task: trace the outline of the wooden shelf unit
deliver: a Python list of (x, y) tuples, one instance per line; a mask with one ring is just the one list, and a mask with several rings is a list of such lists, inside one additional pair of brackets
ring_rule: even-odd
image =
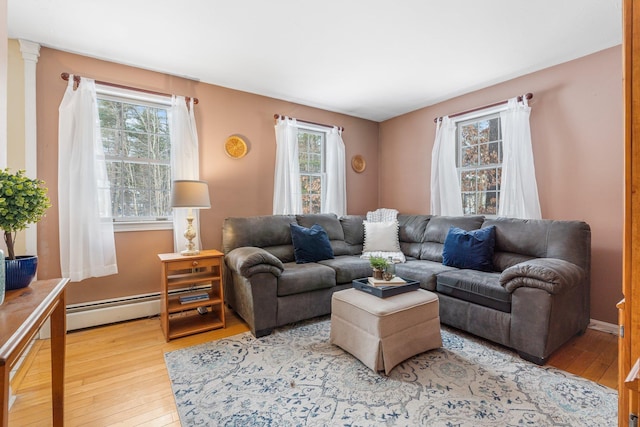
[[(223, 254), (216, 250), (203, 250), (198, 255), (184, 256), (179, 253), (158, 254), (162, 266), (161, 273), (161, 324), (166, 341), (176, 338), (206, 331), (225, 327), (224, 302), (222, 276)], [(204, 292), (208, 293), (208, 299), (197, 300), (184, 303), (180, 302), (180, 297)], [(201, 315), (197, 310), (201, 307), (207, 308), (207, 313)]]

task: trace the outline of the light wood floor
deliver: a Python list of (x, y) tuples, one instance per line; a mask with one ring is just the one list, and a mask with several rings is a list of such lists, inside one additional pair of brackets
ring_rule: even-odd
[[(133, 321), (69, 333), (67, 337), (65, 408), (65, 426), (180, 426), (179, 420), (163, 356), (165, 352), (237, 334), (248, 330), (247, 325), (231, 313), (227, 311), (227, 328), (182, 338), (166, 343), (162, 334), (158, 317)], [(38, 340), (12, 383), (17, 399), (10, 412), (9, 425), (13, 427), (51, 425), (50, 367), (50, 349), (48, 340)], [(612, 388), (617, 388), (617, 339), (614, 335), (589, 329), (583, 336), (575, 338), (552, 356), (550, 365), (590, 379)]]

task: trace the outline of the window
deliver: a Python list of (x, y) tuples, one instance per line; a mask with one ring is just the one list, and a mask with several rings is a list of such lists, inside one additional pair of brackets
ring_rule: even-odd
[(301, 185), (302, 207), (304, 213), (320, 213), (324, 199), (325, 155), (325, 148), (326, 132), (318, 131), (300, 127), (297, 134), (298, 140), (298, 153)]
[(114, 221), (140, 222), (145, 221), (170, 220), (172, 212), (170, 202), (171, 180), (169, 118), (169, 102), (165, 100), (164, 104), (150, 96), (151, 101), (138, 94), (137, 98), (127, 97), (125, 92), (115, 94), (111, 88), (104, 91), (98, 90), (98, 104), (101, 134), (110, 186), (112, 210), (111, 215)]
[(503, 160), (501, 126), (499, 114), (493, 114), (474, 119), (458, 122), (456, 135), (457, 157), (457, 166), (464, 214), (497, 215), (500, 201), (501, 176)]

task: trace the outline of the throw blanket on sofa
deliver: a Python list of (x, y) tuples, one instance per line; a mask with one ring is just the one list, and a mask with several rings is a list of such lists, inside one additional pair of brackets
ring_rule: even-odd
[[(397, 219), (398, 211), (394, 209), (380, 208), (375, 211), (371, 211), (367, 213), (365, 224), (365, 238), (363, 252), (360, 258), (367, 259), (374, 257), (382, 257), (388, 259), (390, 256), (395, 263), (402, 263), (407, 262), (404, 253), (400, 250), (398, 231), (398, 223)], [(378, 227), (379, 223), (389, 224), (391, 227), (385, 229)], [(396, 231), (389, 234), (388, 230)], [(370, 223), (376, 223), (371, 226)], [(395, 226), (391, 226), (392, 222)]]

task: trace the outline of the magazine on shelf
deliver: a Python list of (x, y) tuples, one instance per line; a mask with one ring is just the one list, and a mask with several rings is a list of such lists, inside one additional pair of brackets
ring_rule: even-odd
[(179, 296), (180, 303), (183, 304), (189, 303), (197, 301), (208, 300), (210, 295), (206, 292), (199, 292), (195, 293), (191, 293)]

